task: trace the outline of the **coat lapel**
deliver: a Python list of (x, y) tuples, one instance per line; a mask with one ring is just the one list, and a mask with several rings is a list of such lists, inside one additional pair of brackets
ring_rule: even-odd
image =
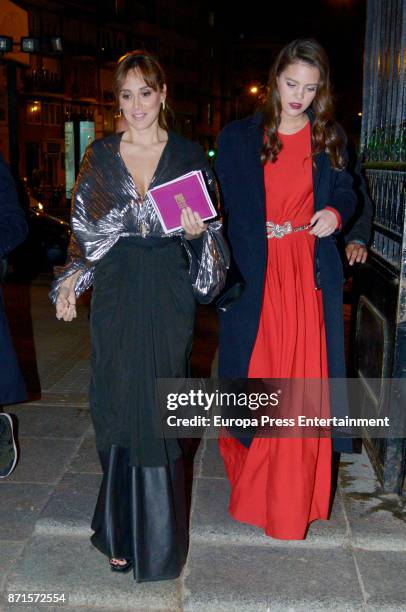
[(322, 172), (322, 168), (324, 161), (324, 154), (320, 153), (315, 156), (314, 160), (315, 164), (312, 168), (313, 172), (313, 182), (314, 204), (314, 209), (318, 211), (317, 201), (318, 203), (317, 197), (320, 179)]
[[(322, 173), (322, 169), (325, 159), (325, 153), (320, 153), (315, 156), (314, 160), (314, 164), (312, 166), (313, 182), (314, 204), (314, 209), (315, 211), (319, 209), (317, 195), (320, 182), (320, 178)], [(313, 127), (314, 119), (314, 112), (309, 108), (306, 112), (309, 118), (311, 124)]]
[(249, 126), (249, 135), (247, 139), (247, 167), (252, 178), (252, 183), (255, 190), (257, 204), (263, 217), (265, 213), (265, 198), (264, 175), (264, 169), (260, 157), (263, 140), (262, 119), (262, 115), (259, 113), (254, 115)]

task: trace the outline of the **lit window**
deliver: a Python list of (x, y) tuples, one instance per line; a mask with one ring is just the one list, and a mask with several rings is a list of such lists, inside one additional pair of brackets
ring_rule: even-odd
[(41, 116), (42, 106), (40, 101), (28, 101), (26, 106), (27, 116), (27, 124), (41, 124)]

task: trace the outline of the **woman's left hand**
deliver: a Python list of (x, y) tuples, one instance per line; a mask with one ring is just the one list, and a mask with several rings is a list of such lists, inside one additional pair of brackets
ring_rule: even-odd
[(320, 238), (326, 237), (330, 235), (337, 229), (338, 225), (338, 220), (336, 215), (332, 211), (328, 210), (322, 210), (316, 212), (312, 217), (310, 222), (313, 228), (308, 232)]
[(203, 232), (207, 230), (207, 224), (203, 222), (203, 221), (198, 213), (191, 210), (192, 209), (188, 207), (181, 210), (181, 223), (184, 230), (186, 239), (191, 240), (200, 237)]

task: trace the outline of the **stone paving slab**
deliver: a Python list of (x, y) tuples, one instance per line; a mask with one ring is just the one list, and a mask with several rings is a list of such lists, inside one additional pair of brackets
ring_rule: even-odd
[(18, 422), (18, 431), (19, 437), (32, 437), (75, 438), (80, 437), (88, 430), (90, 423), (89, 411), (70, 407), (33, 405), (31, 404), (21, 404), (23, 405), (13, 406), (8, 409), (10, 413), (16, 415)]
[(383, 495), (376, 498), (365, 500), (356, 500), (344, 496), (344, 503), (345, 511), (350, 527), (351, 533), (350, 537), (353, 546), (370, 550), (381, 550), (402, 551), (406, 552), (406, 526), (404, 518), (400, 518), (399, 505), (397, 500), (393, 500), (392, 495), (388, 501)]
[(87, 350), (84, 359), (81, 352), (77, 357), (74, 363), (71, 364), (71, 367), (64, 369), (58, 368), (53, 374), (48, 376), (45, 380), (45, 384), (47, 383), (46, 389), (53, 392), (76, 393), (88, 393), (90, 376), (89, 354)]
[(96, 448), (94, 435), (89, 435), (83, 440), (75, 457), (69, 467), (69, 471), (83, 473), (102, 474), (101, 464), (100, 463)]
[(121, 575), (110, 571), (107, 558), (101, 554), (85, 539), (72, 537), (51, 537), (35, 536), (29, 542), (8, 581), (7, 592), (33, 592), (64, 593), (69, 599), (69, 607), (77, 606), (107, 608), (120, 611), (131, 610), (137, 611), (141, 610), (175, 612), (180, 611), (180, 581), (167, 581), (135, 584), (131, 573)]
[(88, 320), (84, 317), (82, 312), (78, 313), (78, 319), (71, 325), (67, 325), (53, 318), (48, 311), (33, 314), (35, 320), (34, 333), (35, 345), (43, 350), (37, 361), (42, 390), (58, 392), (75, 391), (87, 392), (89, 384), (89, 364), (90, 348), (89, 325)]
[(367, 596), (367, 603), (379, 610), (387, 610), (388, 608), (406, 611), (406, 553), (385, 551), (381, 552), (356, 550), (355, 557), (360, 571)]
[[(24, 604), (8, 603), (6, 597), (0, 593), (0, 612), (17, 612), (21, 611), (28, 612), (85, 612), (89, 611), (102, 612), (118, 612), (119, 608), (95, 606), (88, 604), (80, 605), (72, 607), (63, 603), (56, 603), (50, 606), (43, 603), (38, 603), (33, 606), (29, 604)], [(147, 607), (137, 607), (135, 608), (130, 608), (139, 612), (151, 612), (151, 608)], [(152, 612), (167, 612), (167, 610), (163, 608), (162, 609), (154, 608)], [(176, 612), (180, 611), (176, 608)]]
[[(2, 588), (3, 588), (9, 574), (13, 569), (16, 561), (23, 549), (24, 543), (20, 541), (8, 541), (0, 538), (0, 550), (3, 552), (0, 555), (0, 592)], [(4, 552), (7, 551), (7, 554)]]
[[(111, 612), (117, 612), (120, 608), (103, 607), (86, 604), (82, 606), (73, 606), (75, 607), (67, 606), (62, 603), (52, 605), (54, 606), (49, 607), (45, 604), (37, 604), (33, 607), (28, 604), (7, 604), (6, 599), (0, 595), (0, 612), (17, 612), (21, 611), (28, 612), (82, 612), (90, 611)], [(135, 608), (130, 608), (139, 612), (151, 612), (151, 608), (147, 607), (137, 607)], [(153, 612), (167, 612), (167, 610), (162, 608), (163, 609), (154, 608)]]
[(201, 473), (203, 464), (203, 459), (205, 447), (205, 440), (201, 439), (197, 448), (196, 452), (194, 456), (193, 465), (193, 474), (194, 478), (200, 477)]
[(211, 439), (209, 438), (204, 440), (204, 455), (202, 463), (202, 467), (200, 475), (203, 477), (220, 478), (226, 478), (226, 476), (223, 462), (218, 449), (218, 443), (217, 439)]
[(226, 546), (216, 546), (199, 542), (191, 550), (185, 575), (184, 600), (184, 612), (228, 612), (233, 611), (246, 612), (299, 610), (309, 612), (309, 610), (333, 610), (338, 611), (363, 609), (363, 599), (351, 551), (339, 548), (329, 550), (313, 549), (293, 550), (256, 546), (234, 546), (231, 542)]
[(365, 606), (365, 611), (368, 612), (405, 612), (405, 605), (396, 605), (396, 606), (380, 604), (378, 605), (371, 605), (373, 604)]
[[(42, 391), (51, 391), (66, 392), (65, 384), (72, 391), (88, 392), (89, 383), (89, 366), (88, 366), (90, 350), (86, 341), (86, 346), (77, 346), (78, 337), (72, 334), (72, 342), (74, 342), (74, 346), (67, 345), (64, 338), (53, 338), (53, 344), (55, 352), (51, 363), (38, 362), (38, 370), (40, 376)], [(44, 338), (42, 344), (47, 344), (47, 349), (50, 343)], [(83, 334), (81, 334), (81, 342), (83, 342)], [(49, 328), (48, 333), (52, 332)], [(40, 339), (36, 339), (36, 343)]]
[(252, 545), (293, 548), (298, 547), (302, 548), (313, 547), (331, 547), (342, 546), (347, 540), (347, 530), (344, 516), (339, 498), (334, 503), (330, 521), (316, 521), (310, 526), (308, 534), (305, 540), (290, 541), (273, 539), (264, 534), (263, 530), (234, 520), (228, 513), (229, 491), (228, 483), (225, 479), (198, 478), (195, 483), (194, 496), (194, 510), (192, 520), (192, 536), (201, 540), (224, 544), (230, 542)]
[(20, 484), (16, 483), (1, 482), (0, 487), (0, 530), (1, 538), (5, 540), (22, 540), (30, 536), (34, 529), (35, 523), (38, 518), (41, 511), (48, 499), (52, 491), (52, 487), (47, 485)]
[(366, 451), (360, 455), (354, 455), (341, 463), (339, 477), (344, 509), (351, 533), (351, 541), (353, 546), (372, 550), (379, 550), (406, 551), (406, 499), (393, 494), (384, 494), (371, 466)]
[(64, 535), (82, 536), (88, 538), (92, 533), (90, 525), (94, 510), (101, 481), (101, 476), (96, 474), (71, 473), (67, 472), (54, 490), (48, 502), (42, 511), (35, 528), (36, 533)]
[(88, 393), (57, 393), (42, 391), (41, 397), (30, 402), (29, 405), (36, 406), (52, 406), (75, 407), (85, 409), (89, 409)]
[(368, 456), (365, 450), (359, 454), (343, 454), (340, 464), (339, 477), (340, 486), (349, 494), (354, 493), (372, 493), (380, 490), (380, 486), (372, 467)]
[[(73, 458), (78, 447), (78, 439), (28, 438), (19, 437), (19, 443), (21, 452), (19, 461), (13, 473), (7, 479), (7, 483), (31, 483), (56, 484)], [(5, 483), (0, 481), (0, 488)]]

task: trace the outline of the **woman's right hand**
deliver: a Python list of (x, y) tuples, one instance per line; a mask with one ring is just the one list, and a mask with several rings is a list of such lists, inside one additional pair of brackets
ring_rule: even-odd
[(350, 242), (346, 245), (345, 250), (346, 254), (349, 265), (352, 266), (356, 263), (360, 263), (362, 264), (366, 262), (368, 255), (368, 251), (367, 247), (363, 244), (352, 242)]
[(58, 295), (56, 302), (56, 318), (60, 320), (61, 318), (65, 321), (71, 321), (77, 316), (76, 307), (76, 298), (74, 289), (76, 277), (72, 283), (73, 279), (69, 278), (62, 284), (60, 289)]

